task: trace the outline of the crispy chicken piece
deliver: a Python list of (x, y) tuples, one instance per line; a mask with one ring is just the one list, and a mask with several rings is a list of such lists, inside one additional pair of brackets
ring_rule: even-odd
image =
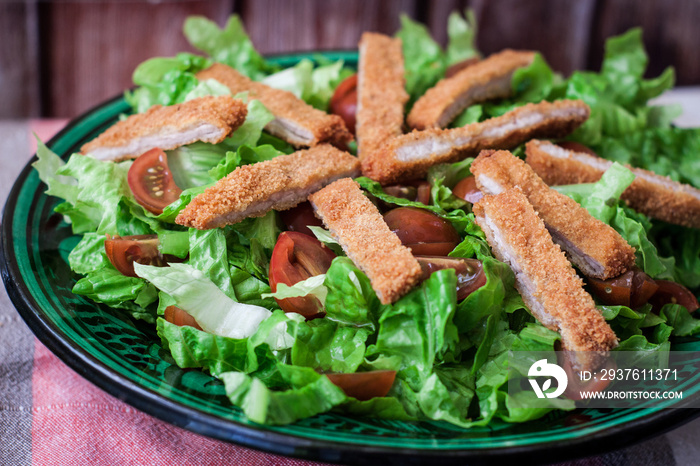
[[(473, 206), (477, 222), (482, 229), (496, 257), (500, 260), (509, 264), (515, 275), (515, 285), (532, 314), (547, 328), (560, 332), (564, 348), (571, 351), (591, 351), (604, 352), (617, 346), (617, 337), (596, 307), (590, 295), (584, 291), (583, 284), (559, 247), (554, 244), (542, 221), (519, 188), (512, 188), (494, 196), (486, 196)], [(586, 369), (596, 361), (583, 357), (578, 359), (578, 369)]]
[(358, 153), (361, 159), (366, 155), (374, 153), (384, 143), (392, 138), (403, 134), (404, 107), (409, 97), (405, 90), (404, 65), (401, 40), (391, 38), (383, 34), (364, 32), (359, 45), (359, 61), (357, 95), (356, 132), (358, 144)]
[(215, 144), (222, 141), (245, 121), (247, 111), (246, 104), (229, 96), (206, 96), (183, 103), (165, 107), (158, 105), (152, 107), (145, 113), (132, 115), (112, 126), (92, 141), (82, 146), (81, 153), (90, 155), (101, 160), (112, 160), (117, 161), (136, 157), (153, 148), (169, 150), (198, 141)]
[(534, 137), (563, 137), (581, 125), (588, 117), (590, 110), (586, 104), (579, 100), (562, 100), (551, 103), (544, 101), (537, 104), (527, 104), (499, 117), (453, 129), (430, 129), (423, 131), (417, 131), (395, 138), (386, 144), (376, 153), (362, 160), (362, 168), (363, 174), (383, 184), (392, 184), (424, 177), (430, 167), (436, 164), (455, 162), (470, 156), (476, 156), (483, 149), (510, 149)]
[(309, 194), (340, 178), (357, 176), (359, 172), (359, 161), (353, 156), (327, 144), (322, 144), (307, 150), (301, 150), (292, 154), (278, 156), (271, 160), (238, 167), (228, 175), (193, 199), (177, 217), (176, 222), (182, 225), (199, 229), (211, 229), (239, 222), (247, 217), (257, 217), (265, 215), (270, 209), (283, 210), (291, 208), (306, 200)]
[[(646, 170), (627, 166), (637, 177), (621, 196), (632, 208), (653, 218), (690, 228), (700, 228), (700, 190), (689, 185), (680, 183)], [(542, 179), (550, 185), (586, 183), (598, 181), (613, 162), (585, 153), (568, 150), (546, 141), (533, 140), (526, 145), (527, 162)]]
[(425, 93), (421, 98), (417, 100), (407, 118), (408, 125), (412, 128), (420, 130), (431, 128), (444, 128), (466, 108), (476, 103), (492, 99), (509, 97), (512, 93), (511, 84), (512, 76), (517, 69), (531, 65), (536, 53), (529, 51), (518, 51), (506, 49), (468, 67), (449, 78), (443, 79)]
[(362, 192), (358, 184), (349, 178), (344, 178), (333, 183), (308, 197), (316, 214), (321, 219), (335, 239), (339, 242), (347, 255), (369, 278), (373, 288), (382, 303), (389, 304), (397, 300), (419, 282), (422, 274), (421, 267), (408, 248), (403, 246), (397, 235), (390, 230), (379, 211)]
[(620, 275), (635, 265), (635, 250), (610, 226), (593, 217), (590, 213), (571, 198), (548, 187), (527, 164), (507, 151), (483, 151), (471, 165), (471, 171), (481, 192), (487, 195), (494, 195), (517, 186), (521, 189), (537, 213), (543, 221), (554, 242), (564, 250), (569, 258), (585, 275), (605, 280)]
[(199, 72), (196, 76), (200, 80), (213, 79), (227, 86), (233, 94), (248, 92), (251, 99), (258, 99), (274, 115), (275, 119), (266, 125), (265, 129), (270, 133), (288, 142), (296, 147), (311, 146), (323, 143), (328, 143), (344, 148), (353, 138), (343, 122), (342, 118), (336, 115), (330, 115), (307, 104), (290, 92), (273, 88), (264, 84), (250, 79), (227, 65), (216, 63), (207, 69)]

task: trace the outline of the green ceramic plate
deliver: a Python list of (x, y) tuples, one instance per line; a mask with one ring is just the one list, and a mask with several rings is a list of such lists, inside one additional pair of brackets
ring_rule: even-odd
[[(495, 422), (487, 428), (461, 429), (446, 423), (434, 422), (413, 423), (350, 417), (332, 414), (321, 415), (282, 427), (261, 426), (247, 421), (240, 410), (231, 406), (219, 381), (203, 372), (180, 369), (162, 348), (153, 327), (134, 321), (117, 311), (72, 294), (71, 290), (78, 277), (68, 268), (66, 257), (79, 239), (53, 210), (59, 200), (44, 194), (45, 187), (29, 164), (18, 177), (5, 207), (2, 225), (2, 275), (10, 296), (22, 316), (40, 340), (73, 369), (104, 390), (141, 410), (165, 421), (201, 434), (246, 446), (285, 455), (351, 463), (382, 460), (390, 463), (409, 464), (440, 457), (440, 461), (481, 463), (516, 458), (519, 462), (552, 461), (618, 448), (663, 432), (696, 416), (695, 409), (583, 410), (567, 413), (554, 413), (538, 421), (517, 425)], [(120, 114), (130, 109), (120, 96), (107, 102), (74, 121), (48, 144), (54, 151), (65, 158), (114, 122)], [(286, 67), (313, 55), (296, 54), (270, 58)], [(354, 66), (357, 57), (355, 52), (323, 52), (328, 59), (342, 58)], [(676, 343), (676, 350), (700, 350), (700, 340), (688, 339)], [(690, 391), (700, 391), (700, 372), (691, 366)]]

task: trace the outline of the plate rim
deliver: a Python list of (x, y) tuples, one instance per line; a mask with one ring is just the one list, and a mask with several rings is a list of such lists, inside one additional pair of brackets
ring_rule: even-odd
[[(392, 462), (397, 459), (403, 464), (438, 458), (450, 461), (470, 460), (480, 462), (518, 458), (520, 462), (556, 461), (594, 455), (620, 449), (662, 434), (700, 416), (700, 411), (692, 409), (667, 408), (633, 419), (629, 423), (612, 426), (580, 437), (511, 447), (491, 447), (471, 449), (448, 448), (437, 450), (383, 446), (358, 445), (319, 439), (313, 439), (267, 430), (265, 425), (247, 425), (205, 413), (176, 401), (169, 399), (118, 374), (86, 352), (77, 344), (63, 335), (53, 322), (43, 316), (38, 305), (23, 280), (14, 255), (13, 219), (20, 191), (33, 169), (32, 164), (38, 159), (35, 153), (16, 178), (3, 209), (0, 254), (0, 273), (11, 301), (32, 332), (49, 350), (81, 376), (104, 391), (143, 412), (168, 423), (208, 437), (271, 453), (321, 461), (360, 463), (381, 458)], [(46, 144), (51, 147), (81, 122), (105, 107), (123, 100), (122, 93), (95, 106), (73, 119), (56, 135)], [(297, 60), (335, 53), (345, 56), (357, 55), (355, 50), (321, 50), (317, 51), (279, 54), (268, 58), (284, 60)], [(585, 455), (572, 454), (572, 448), (587, 445)]]

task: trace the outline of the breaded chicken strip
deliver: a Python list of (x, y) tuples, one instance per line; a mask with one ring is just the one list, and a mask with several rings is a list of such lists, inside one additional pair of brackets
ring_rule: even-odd
[(470, 166), (478, 187), (483, 194), (494, 195), (515, 187), (520, 188), (544, 223), (554, 242), (564, 250), (569, 258), (585, 275), (605, 280), (620, 275), (635, 265), (635, 250), (610, 226), (593, 217), (590, 213), (571, 198), (548, 187), (527, 164), (507, 151), (483, 151)]
[[(560, 332), (564, 348), (571, 351), (607, 351), (617, 346), (617, 337), (596, 307), (590, 295), (584, 291), (582, 282), (558, 246), (554, 244), (543, 223), (523, 193), (515, 187), (494, 196), (486, 196), (472, 206), (477, 222), (482, 229), (496, 257), (510, 266), (515, 275), (515, 285), (532, 314), (547, 328)], [(579, 358), (579, 371), (594, 362)]]
[(307, 150), (298, 151), (292, 154), (278, 156), (271, 160), (238, 167), (232, 172), (192, 200), (176, 219), (176, 223), (199, 229), (210, 229), (236, 223), (247, 217), (257, 217), (265, 215), (270, 209), (283, 210), (291, 208), (306, 200), (309, 194), (340, 178), (357, 176), (359, 172), (359, 161), (353, 156), (327, 144), (322, 144)]
[(376, 153), (362, 160), (362, 168), (363, 174), (383, 184), (392, 184), (424, 177), (430, 167), (436, 164), (455, 162), (470, 156), (476, 156), (483, 149), (510, 149), (534, 137), (563, 137), (581, 125), (588, 117), (590, 110), (586, 104), (579, 100), (562, 100), (551, 103), (545, 101), (535, 104), (527, 104), (499, 117), (453, 129), (430, 129), (423, 131), (417, 131), (395, 138), (386, 144)]
[(377, 33), (364, 32), (359, 45), (359, 61), (357, 94), (356, 133), (358, 144), (358, 153), (361, 160), (365, 155), (374, 153), (383, 144), (390, 139), (403, 134), (404, 107), (409, 97), (405, 90), (404, 65), (401, 40)]
[[(674, 224), (692, 228), (700, 228), (700, 190), (686, 184), (680, 183), (646, 170), (627, 166), (637, 177), (621, 196), (630, 207), (651, 217)], [(550, 185), (556, 185), (586, 183), (598, 181), (613, 162), (585, 153), (568, 150), (546, 141), (535, 140), (527, 144), (526, 149), (528, 163), (543, 180)]]
[(358, 184), (348, 177), (333, 183), (308, 197), (316, 214), (323, 222), (333, 236), (341, 245), (347, 255), (369, 278), (373, 288), (382, 303), (387, 304), (394, 302), (411, 289), (420, 280), (422, 273), (419, 263), (413, 256), (409, 248), (403, 246), (397, 235), (390, 230), (377, 208), (362, 192)]
[(229, 96), (207, 96), (179, 104), (165, 107), (158, 105), (152, 107), (145, 113), (132, 115), (112, 126), (95, 139), (82, 146), (81, 153), (90, 155), (101, 160), (120, 160), (137, 157), (150, 149), (157, 148), (169, 150), (198, 141), (215, 144), (222, 141), (245, 121), (247, 111), (246, 104)]
[(288, 142), (296, 147), (311, 146), (323, 143), (329, 143), (343, 148), (353, 139), (352, 135), (347, 129), (341, 117), (334, 115), (330, 115), (307, 104), (290, 92), (273, 88), (264, 84), (250, 79), (227, 65), (216, 63), (207, 69), (200, 72), (196, 75), (199, 80), (213, 79), (227, 86), (233, 94), (248, 92), (249, 98), (259, 100), (274, 115), (275, 119), (266, 125), (265, 129), (270, 133)]
[(512, 93), (511, 84), (512, 76), (517, 69), (530, 65), (534, 59), (535, 53), (530, 51), (517, 51), (506, 49), (470, 66), (451, 77), (443, 79), (430, 89), (416, 102), (408, 116), (407, 121), (410, 127), (419, 130), (431, 128), (444, 128), (466, 108), (476, 103), (492, 99), (509, 97)]

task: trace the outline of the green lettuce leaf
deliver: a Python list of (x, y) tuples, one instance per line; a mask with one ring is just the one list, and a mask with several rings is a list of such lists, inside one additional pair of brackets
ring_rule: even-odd
[(137, 275), (148, 280), (160, 290), (174, 298), (176, 305), (190, 314), (205, 331), (217, 335), (235, 338), (245, 338), (255, 333), (261, 323), (271, 315), (271, 311), (262, 307), (248, 304), (238, 303), (229, 297), (201, 271), (189, 265), (174, 263), (167, 267), (160, 267), (148, 266), (135, 263), (134, 267)]
[(448, 42), (446, 49), (446, 61), (448, 66), (473, 58), (481, 56), (475, 45), (477, 34), (477, 22), (473, 10), (467, 9), (464, 13), (464, 18), (455, 10), (449, 15), (447, 24)]
[(255, 49), (238, 16), (233, 14), (228, 20), (224, 28), (220, 29), (213, 21), (201, 16), (191, 16), (186, 19), (183, 28), (184, 35), (192, 46), (206, 53), (215, 61), (228, 65), (254, 80), (260, 80), (275, 69), (272, 65), (268, 64)]
[(153, 286), (140, 278), (124, 276), (110, 264), (89, 272), (75, 284), (72, 290), (75, 294), (85, 296), (97, 302), (106, 304), (111, 307), (124, 309), (136, 318), (151, 322), (155, 321), (155, 310), (145, 309), (157, 300), (157, 292)]
[(171, 105), (184, 102), (189, 93), (197, 87), (198, 81), (194, 74), (211, 65), (211, 61), (203, 57), (187, 53), (179, 53), (175, 57), (165, 58), (152, 58), (140, 64), (133, 73), (133, 83), (139, 87), (132, 91), (126, 91), (124, 95), (126, 102), (138, 113), (143, 113), (154, 105)]
[(456, 308), (456, 276), (453, 269), (436, 271), (418, 287), (392, 305), (384, 307), (378, 321), (379, 325), (376, 343), (368, 348), (367, 357), (371, 362), (375, 357), (383, 365), (387, 363), (394, 367), (387, 367), (398, 371), (398, 377), (406, 380), (413, 390), (419, 390), (432, 372), (434, 363), (445, 358), (447, 354), (455, 351), (458, 338), (457, 328), (452, 321)]

